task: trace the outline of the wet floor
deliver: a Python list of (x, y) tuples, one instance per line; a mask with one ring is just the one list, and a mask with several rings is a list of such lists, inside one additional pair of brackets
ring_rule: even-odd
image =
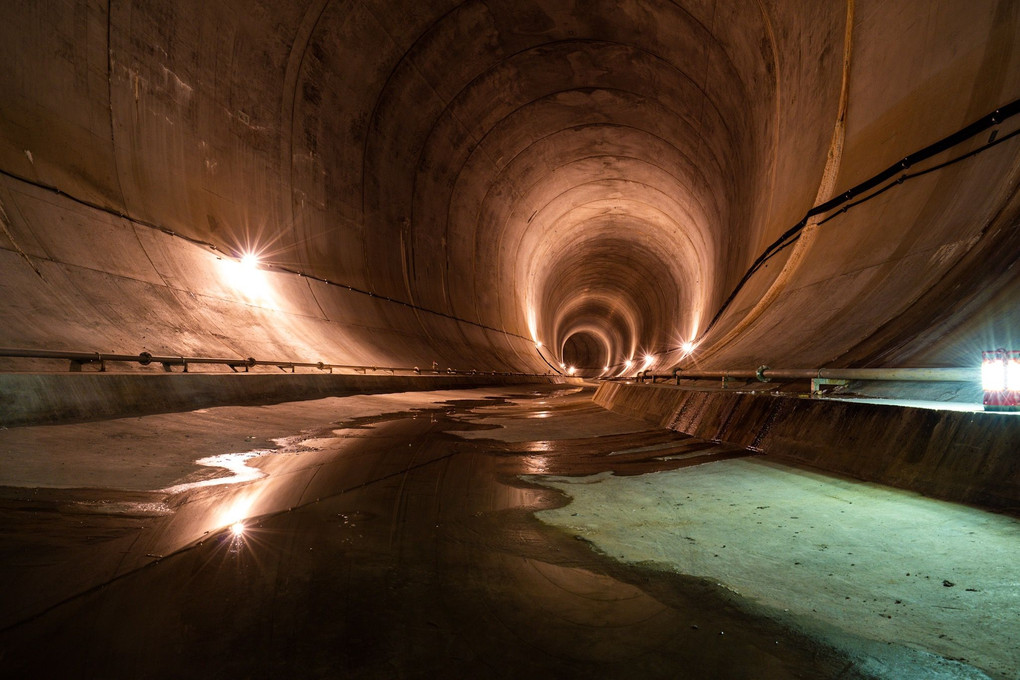
[[(526, 481), (524, 475), (635, 475), (751, 456), (749, 452), (660, 430), (596, 408), (586, 392), (530, 389), (472, 390), (469, 398), (415, 394), (371, 407), (339, 399), (238, 411), (209, 437), (225, 437), (232, 426), (252, 448), (223, 452), (221, 441), (203, 451), (201, 430), (173, 428), (162, 446), (177, 447), (187, 431), (192, 464), (181, 477), (163, 480), (156, 491), (139, 490), (131, 479), (107, 480), (107, 488), (28, 488), (6, 481), (0, 492), (0, 573), (7, 589), (0, 615), (0, 676), (9, 677), (167, 678), (172, 677), (539, 678), (860, 678), (855, 666), (832, 648), (773, 620), (716, 583), (615, 561), (586, 541), (538, 521), (533, 513), (566, 505), (564, 493)], [(90, 424), (88, 441), (103, 441), (102, 431), (152, 433), (145, 417), (131, 423)], [(0, 436), (4, 456), (14, 456), (31, 432)], [(168, 427), (210, 414), (159, 416)], [(264, 414), (273, 424), (263, 433), (245, 416)], [(109, 452), (130, 470), (130, 453), (122, 446)], [(64, 450), (52, 463), (74, 467), (74, 454)], [(75, 425), (45, 436), (75, 440)]]

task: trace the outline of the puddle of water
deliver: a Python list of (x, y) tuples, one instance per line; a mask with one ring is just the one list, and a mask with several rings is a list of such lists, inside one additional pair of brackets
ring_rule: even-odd
[(80, 514), (113, 515), (128, 517), (158, 517), (170, 515), (174, 512), (163, 502), (146, 502), (112, 501), (103, 500), (101, 501), (76, 501), (72, 503), (75, 511)]
[(193, 482), (182, 483), (158, 490), (163, 493), (176, 494), (198, 488), (228, 484), (236, 484), (255, 480), (266, 476), (264, 472), (256, 468), (248, 466), (247, 462), (254, 458), (275, 453), (274, 449), (260, 449), (248, 452), (223, 454), (199, 459), (194, 462), (202, 466), (213, 468), (220, 468), (233, 474), (229, 476), (224, 476)]

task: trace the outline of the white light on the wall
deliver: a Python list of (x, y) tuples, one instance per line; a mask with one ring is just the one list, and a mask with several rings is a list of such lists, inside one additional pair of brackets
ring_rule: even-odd
[(245, 300), (260, 306), (275, 307), (274, 295), (269, 282), (269, 272), (262, 268), (262, 262), (256, 254), (248, 252), (235, 259), (229, 258), (223, 258), (219, 260), (220, 272), (225, 281)]
[(1001, 348), (996, 350), (983, 351), (981, 372), (984, 395), (983, 403), (985, 410), (996, 411), (1015, 411), (1020, 410), (1020, 350), (1008, 350)]
[(1007, 362), (1006, 369), (1006, 389), (1010, 391), (1020, 391), (1020, 356), (1014, 351), (1014, 356)]
[(990, 359), (986, 358), (982, 363), (982, 386), (984, 391), (988, 392), (997, 391), (1003, 391), (1006, 387), (1006, 371), (1001, 360), (997, 358)]

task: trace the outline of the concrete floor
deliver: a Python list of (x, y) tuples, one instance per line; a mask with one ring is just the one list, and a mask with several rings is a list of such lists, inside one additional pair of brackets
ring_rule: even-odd
[[(712, 579), (770, 610), (777, 617), (836, 643), (865, 667), (883, 677), (985, 677), (961, 664), (973, 664), (999, 677), (1012, 678), (1020, 667), (1020, 589), (1016, 583), (1020, 525), (1015, 519), (882, 486), (850, 481), (757, 458), (732, 460), (634, 478), (609, 476), (534, 480), (565, 492), (573, 498), (569, 506), (537, 513), (542, 520), (584, 538), (605, 553), (625, 562)], [(898, 646), (890, 654), (882, 642)]]
[[(778, 465), (729, 446), (687, 437), (596, 408), (585, 391), (528, 387), (337, 398), (260, 407), (231, 407), (92, 423), (0, 430), (0, 575), (7, 587), (0, 615), (0, 676), (63, 675), (74, 677), (665, 677), (718, 678), (1015, 677), (1017, 523), (1009, 518)], [(935, 624), (946, 638), (920, 636), (904, 622)], [(841, 573), (834, 590), (828, 577), (838, 548)], [(880, 609), (896, 618), (865, 619)], [(969, 602), (964, 614), (946, 613)]]

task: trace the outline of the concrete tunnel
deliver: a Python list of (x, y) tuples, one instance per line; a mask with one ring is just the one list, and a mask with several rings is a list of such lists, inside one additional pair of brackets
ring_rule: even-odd
[[(66, 489), (165, 490), (179, 478), (131, 486), (116, 463), (97, 459), (95, 480), (47, 454), (85, 442), (95, 451), (170, 424), (146, 418), (206, 418), (208, 408), (233, 421), (202, 426), (231, 432), (270, 413), (286, 413), (247, 441), (293, 436), (319, 424), (475, 398), (531, 405), (530, 447), (558, 440), (669, 453), (681, 436), (828, 473), (993, 511), (1016, 555), (1017, 417), (983, 412), (976, 380), (841, 382), (847, 401), (814, 400), (804, 380), (683, 380), (683, 372), (754, 374), (761, 367), (800, 369), (923, 369), (977, 371), (982, 350), (1019, 348), (1020, 160), (1020, 4), (1011, 1), (561, 0), (400, 0), (174, 1), (8, 0), (0, 9), (0, 414), (5, 512), (16, 518), (25, 489), (63, 489), (45, 507), (66, 507)], [(127, 581), (216, 528), (208, 517), (103, 576), (85, 577), (55, 602), (29, 597), (4, 615), (5, 650), (55, 634), (108, 575)], [(923, 662), (908, 655), (877, 670), (830, 640), (826, 659), (848, 659), (859, 677), (900, 677)], [(740, 662), (692, 661), (688, 677), (742, 677), (763, 665), (738, 652)], [(16, 519), (7, 537), (5, 576), (24, 583), (21, 536), (43, 529)], [(513, 659), (497, 673), (573, 676), (589, 666)], [(903, 645), (937, 655), (948, 677), (965, 677), (963, 653), (913, 639)], [(330, 666), (372, 677), (409, 677), (413, 667), (356, 666), (346, 657)], [(1011, 678), (1018, 659), (988, 652), (973, 672)], [(129, 676), (140, 667), (92, 659), (83, 675)], [(990, 635), (989, 649), (1020, 647), (1014, 618)], [(608, 673), (677, 677), (628, 657), (632, 666), (602, 667)], [(467, 674), (447, 656), (427, 662), (434, 675)], [(66, 579), (67, 561), (53, 559), (50, 580)], [(602, 439), (640, 431), (628, 446)], [(135, 434), (111, 434), (130, 417)], [(259, 505), (267, 518), (291, 506)], [(895, 399), (945, 403), (923, 409)], [(490, 411), (464, 405), (468, 420)], [(170, 665), (181, 659), (145, 648)], [(545, 471), (528, 462), (518, 474)]]

